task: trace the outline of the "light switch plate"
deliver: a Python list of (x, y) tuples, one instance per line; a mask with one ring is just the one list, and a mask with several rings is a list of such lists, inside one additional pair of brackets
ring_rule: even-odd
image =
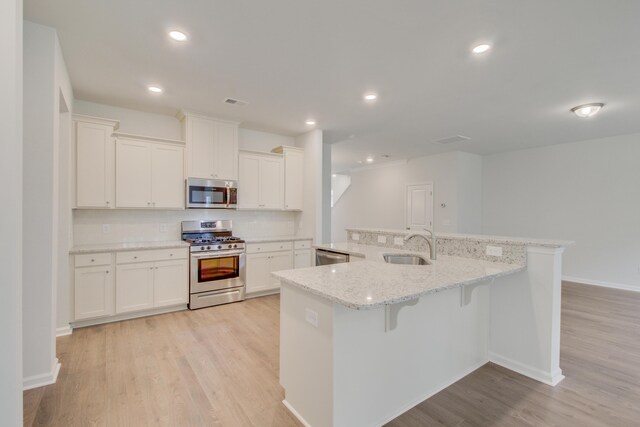
[(502, 247), (496, 246), (487, 245), (486, 248), (486, 253), (487, 255), (501, 257), (503, 252), (502, 249)]
[(387, 239), (386, 240), (386, 236), (379, 235), (377, 239), (378, 243), (386, 243)]
[(359, 234), (355, 233), (352, 234), (352, 239), (355, 241), (359, 241), (359, 236), (360, 238)]
[(306, 307), (305, 312), (305, 321), (317, 328), (318, 326), (318, 313)]
[(404, 243), (404, 239), (401, 237), (394, 237), (394, 244), (402, 246)]

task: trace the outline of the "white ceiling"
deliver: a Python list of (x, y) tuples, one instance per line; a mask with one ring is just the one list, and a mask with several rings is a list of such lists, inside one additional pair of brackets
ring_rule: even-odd
[[(391, 154), (389, 160), (454, 150), (484, 154), (628, 133), (640, 132), (640, 47), (640, 1), (632, 0), (518, 0), (429, 0), (401, 1), (379, 0), (236, 0), (232, 1), (194, 0), (25, 0), (25, 19), (57, 28), (77, 99), (170, 114), (182, 108), (242, 121), (244, 127), (293, 135), (306, 131), (305, 119), (314, 118), (334, 147), (334, 171), (352, 167), (368, 155)], [(567, 111), (572, 107), (586, 102), (606, 102), (599, 116), (580, 120)], [(442, 146), (431, 141), (458, 134), (469, 136), (472, 140)], [(168, 29), (182, 29), (191, 39), (182, 45), (167, 38)], [(482, 57), (471, 54), (469, 49), (478, 42), (489, 42), (495, 47)], [(221, 102), (226, 96), (248, 101), (248, 106), (229, 106)], [(166, 89), (163, 95), (148, 94), (146, 85), (154, 82)], [(368, 91), (379, 92), (378, 102), (365, 104), (361, 96)]]

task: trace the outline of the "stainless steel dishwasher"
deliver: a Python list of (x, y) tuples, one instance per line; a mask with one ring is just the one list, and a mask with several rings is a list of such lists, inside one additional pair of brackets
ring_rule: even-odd
[(316, 266), (328, 265), (332, 264), (347, 263), (349, 262), (349, 255), (347, 254), (320, 249), (316, 249)]

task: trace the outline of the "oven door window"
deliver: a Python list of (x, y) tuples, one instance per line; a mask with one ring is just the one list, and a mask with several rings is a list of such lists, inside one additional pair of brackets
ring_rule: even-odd
[(239, 261), (239, 256), (230, 256), (226, 257), (205, 259), (198, 260), (198, 282), (201, 283), (234, 278), (239, 277), (240, 272)]
[(223, 187), (213, 187), (193, 186), (189, 186), (189, 203), (201, 205), (219, 205), (227, 203), (226, 199), (227, 189)]

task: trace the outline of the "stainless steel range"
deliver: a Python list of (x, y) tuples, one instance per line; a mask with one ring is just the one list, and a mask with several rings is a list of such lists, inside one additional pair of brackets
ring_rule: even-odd
[(245, 262), (245, 244), (243, 240), (232, 235), (232, 221), (182, 221), (182, 239), (190, 243), (190, 296), (189, 309), (195, 309), (244, 300), (245, 294), (246, 267)]

